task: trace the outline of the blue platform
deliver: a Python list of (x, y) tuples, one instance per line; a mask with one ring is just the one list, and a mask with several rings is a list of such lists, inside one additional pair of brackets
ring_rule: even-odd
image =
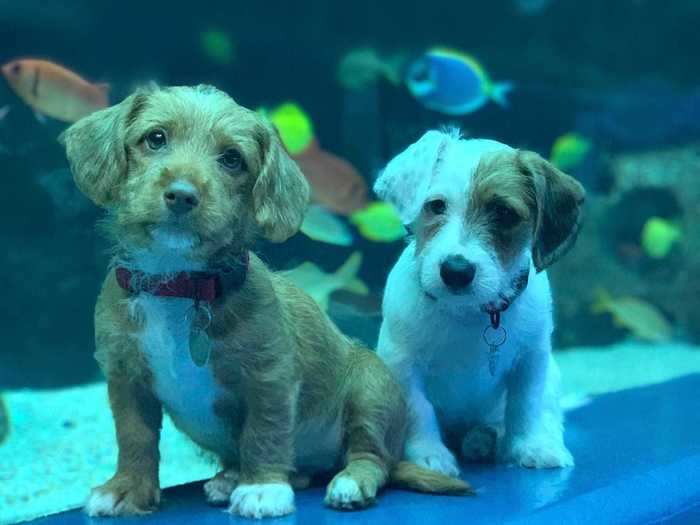
[[(382, 494), (375, 507), (359, 512), (339, 512), (324, 508), (322, 487), (297, 492), (297, 514), (290, 517), (267, 521), (276, 525), (321, 523), (325, 525), (370, 524), (405, 525), (436, 523), (443, 525), (458, 524), (538, 524), (587, 525), (663, 523), (667, 525), (700, 524), (700, 375), (693, 375), (664, 384), (600, 396), (590, 404), (568, 414), (566, 439), (578, 466), (564, 471), (536, 471), (498, 466), (464, 466), (464, 477), (479, 489), (479, 496), (468, 498), (430, 496), (390, 489)], [(194, 525), (248, 523), (252, 521), (233, 517), (205, 504), (200, 482), (165, 490), (161, 511), (145, 518), (112, 520), (108, 519), (91, 519), (77, 510), (34, 521), (35, 525), (96, 524), (164, 524), (190, 523)]]

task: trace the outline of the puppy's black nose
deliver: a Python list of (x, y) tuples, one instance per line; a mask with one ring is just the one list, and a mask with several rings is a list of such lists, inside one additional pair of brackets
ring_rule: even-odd
[(164, 199), (167, 206), (172, 212), (179, 215), (187, 213), (193, 209), (199, 204), (199, 200), (197, 190), (189, 184), (178, 183), (174, 183), (164, 192)]
[(460, 255), (453, 255), (446, 258), (440, 266), (440, 275), (443, 281), (452, 293), (458, 293), (462, 291), (473, 281), (477, 267)]

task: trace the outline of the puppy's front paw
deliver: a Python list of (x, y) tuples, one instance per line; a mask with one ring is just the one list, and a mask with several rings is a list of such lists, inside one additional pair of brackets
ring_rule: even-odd
[(574, 463), (572, 455), (561, 441), (545, 436), (517, 436), (508, 441), (505, 446), (504, 455), (504, 459), (509, 462), (513, 462), (522, 467), (531, 468), (560, 468), (573, 466)]
[(230, 501), (231, 496), (238, 483), (239, 473), (231, 470), (226, 470), (218, 473), (211, 479), (205, 483), (203, 487), (207, 501), (211, 505), (220, 506), (227, 505)]
[(343, 471), (336, 475), (328, 486), (325, 498), (326, 505), (338, 509), (357, 509), (366, 507), (374, 503), (378, 489), (377, 485), (369, 480), (363, 482), (359, 482), (351, 475)]
[(93, 489), (84, 507), (86, 513), (91, 517), (106, 516), (127, 516), (147, 514), (157, 510), (160, 500), (160, 489), (153, 483), (141, 480), (133, 480), (126, 477), (116, 476), (103, 485)]
[(443, 443), (439, 442), (433, 442), (419, 441), (417, 442), (408, 442), (406, 449), (406, 459), (411, 462), (428, 469), (452, 477), (459, 477), (460, 471), (455, 457)]
[(293, 488), (287, 483), (267, 483), (263, 484), (246, 484), (238, 485), (231, 495), (229, 512), (244, 517), (252, 518), (277, 517), (293, 513), (295, 509)]
[(496, 430), (486, 426), (476, 426), (469, 430), (462, 440), (461, 450), (463, 458), (468, 461), (480, 462), (493, 461), (495, 456), (497, 440), (497, 434)]

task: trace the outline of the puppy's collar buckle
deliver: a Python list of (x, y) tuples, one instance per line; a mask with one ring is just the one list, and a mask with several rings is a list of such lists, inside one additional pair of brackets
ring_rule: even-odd
[(497, 310), (493, 310), (488, 312), (490, 320), (491, 326), (494, 329), (498, 329), (500, 326), (500, 316), (501, 312)]

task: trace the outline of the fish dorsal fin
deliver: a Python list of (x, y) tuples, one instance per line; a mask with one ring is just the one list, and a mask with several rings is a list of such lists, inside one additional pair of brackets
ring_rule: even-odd
[(358, 251), (354, 251), (348, 258), (337, 270), (334, 275), (346, 282), (349, 282), (356, 277), (362, 262), (362, 254)]
[(473, 57), (460, 51), (446, 47), (434, 47), (429, 50), (429, 53), (433, 55), (456, 60), (466, 63), (471, 68), (480, 76), (487, 79), (488, 77), (482, 65)]

